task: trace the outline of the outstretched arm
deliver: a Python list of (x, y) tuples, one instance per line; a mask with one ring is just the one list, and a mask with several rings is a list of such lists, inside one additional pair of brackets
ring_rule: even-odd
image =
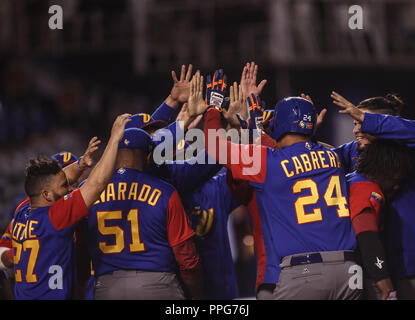
[(93, 155), (97, 149), (98, 151), (98, 146), (101, 142), (97, 137), (93, 137), (90, 141), (86, 150), (83, 156), (79, 160), (64, 168), (63, 169), (70, 185), (76, 182), (84, 171), (91, 167), (94, 163)]
[(132, 114), (124, 114), (119, 116), (118, 116), (113, 125), (111, 136), (102, 156), (92, 171), (84, 185), (80, 189), (84, 201), (87, 208), (91, 207), (94, 202), (98, 199), (98, 197), (105, 188), (112, 176), (115, 168), (115, 163), (118, 151), (118, 146), (123, 136), (126, 123), (132, 120), (129, 119)]
[(395, 139), (404, 142), (407, 146), (411, 147), (415, 147), (415, 121), (401, 118), (396, 116), (380, 114), (369, 113), (365, 113), (365, 117), (361, 127), (361, 131), (375, 136), (379, 138), (386, 139)]

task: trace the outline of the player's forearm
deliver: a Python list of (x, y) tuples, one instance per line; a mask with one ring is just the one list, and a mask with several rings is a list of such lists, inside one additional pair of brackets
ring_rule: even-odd
[(85, 184), (81, 188), (81, 192), (84, 199), (85, 203), (88, 208), (95, 202), (100, 194), (105, 188), (112, 176), (115, 168), (115, 164), (118, 150), (118, 146), (119, 142), (115, 139), (111, 138), (108, 143), (101, 158), (90, 174), (88, 179)]
[(181, 277), (192, 299), (202, 299), (203, 279), (203, 274), (199, 256), (197, 252), (192, 238), (190, 238), (172, 247), (176, 262), (179, 266), (180, 272)]
[(152, 117), (155, 120), (160, 120), (168, 122), (170, 121), (170, 119), (175, 111), (177, 107), (174, 107), (168, 104), (167, 102), (173, 103), (167, 100), (165, 101), (153, 112)]
[(370, 278), (376, 283), (382, 280), (390, 278), (385, 252), (382, 245), (377, 232), (369, 231), (364, 231), (366, 232), (359, 233), (356, 238), (361, 254), (364, 267)]
[(174, 109), (177, 109), (179, 105), (179, 102), (171, 97), (171, 95), (170, 95), (166, 98), (165, 102), (167, 105)]
[[(221, 117), (221, 113), (213, 108), (208, 110), (205, 114), (204, 132), (205, 140), (205, 145), (206, 151), (216, 162), (220, 163), (220, 152), (224, 150), (220, 147), (227, 144), (226, 138), (222, 130)], [(213, 132), (218, 132), (218, 136), (210, 134)], [(231, 151), (226, 148), (226, 152)], [(228, 155), (228, 153), (226, 159), (229, 159)], [(215, 138), (214, 142), (212, 138)]]
[(395, 116), (380, 114), (365, 113), (365, 117), (361, 127), (361, 131), (375, 136), (379, 138), (388, 139), (395, 139), (403, 141), (410, 147), (415, 147), (415, 121), (411, 120), (405, 119)]
[(82, 162), (82, 157), (79, 162), (77, 161), (69, 165), (62, 169), (65, 173), (66, 176), (68, 180), (68, 183), (71, 184), (75, 183), (86, 169), (88, 169), (86, 165)]
[(187, 289), (188, 290), (192, 300), (201, 300), (203, 297), (203, 273), (202, 268), (199, 264), (198, 267), (190, 270), (181, 270), (180, 273), (182, 279)]

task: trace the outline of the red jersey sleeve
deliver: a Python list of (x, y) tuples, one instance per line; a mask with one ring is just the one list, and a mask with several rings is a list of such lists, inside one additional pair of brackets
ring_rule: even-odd
[(0, 241), (0, 247), (3, 247), (12, 248), (12, 241), (11, 237), (12, 231), (12, 227), (14, 220), (12, 220), (8, 226), (5, 232), (1, 238)]
[(276, 141), (273, 139), (267, 134), (264, 134), (257, 138), (257, 140), (261, 145), (272, 148), (277, 149), (278, 146)]
[(379, 186), (373, 182), (367, 181), (361, 181), (353, 184), (350, 188), (350, 196), (349, 203), (350, 201), (351, 220), (356, 235), (362, 232), (369, 231), (378, 232), (379, 217), (381, 209), (384, 203), (384, 196)]
[(361, 181), (353, 184), (350, 188), (350, 203), (351, 219), (353, 220), (356, 216), (360, 214), (367, 208), (372, 209), (378, 220), (379, 218), (380, 211), (384, 203), (384, 196), (379, 186), (375, 183), (368, 181)]
[(228, 170), (227, 171), (226, 179), (227, 185), (232, 194), (238, 201), (240, 203), (243, 205), (247, 206), (251, 200), (251, 199), (253, 195), (253, 190), (252, 186), (249, 185), (247, 181), (241, 180), (235, 180), (232, 175), (232, 171)]
[(178, 193), (175, 189), (170, 198), (168, 203), (167, 214), (167, 231), (169, 243), (173, 247), (192, 237), (195, 234), (190, 225), (188, 220), (180, 198)]
[(250, 144), (251, 145), (244, 145), (232, 143), (226, 139), (225, 131), (222, 128), (220, 112), (212, 108), (207, 111), (205, 115), (204, 129), (205, 139), (205, 146), (209, 155), (219, 163), (231, 170), (234, 178), (253, 182), (262, 183), (265, 181), (266, 173), (267, 148), (263, 146)]
[(49, 217), (52, 224), (58, 231), (73, 225), (89, 214), (88, 208), (87, 208), (79, 188), (70, 194), (63, 197), (54, 203), (49, 209)]

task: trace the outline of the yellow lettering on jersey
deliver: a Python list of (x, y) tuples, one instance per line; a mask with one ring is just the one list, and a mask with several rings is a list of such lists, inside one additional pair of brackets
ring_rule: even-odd
[(110, 200), (114, 201), (116, 200), (115, 195), (114, 187), (114, 183), (110, 183), (107, 188), (107, 202), (112, 201)]
[(296, 156), (293, 156), (292, 159), (295, 167), (296, 173), (297, 174), (299, 174), (300, 169), (304, 174), (304, 170), (299, 160)]
[(319, 151), (317, 152), (321, 162), (322, 168), (329, 168), (329, 165), (326, 164), (325, 161), (326, 160), (323, 155), (324, 155), (324, 151)]
[(152, 188), (148, 185), (144, 184), (142, 188), (138, 198), (137, 200), (145, 202), (147, 200), (149, 193), (151, 189)]
[(105, 202), (105, 190), (101, 193), (100, 197), (100, 201), (102, 202)]
[(337, 167), (340, 168), (341, 168), (341, 162), (337, 153), (335, 152), (333, 152), (333, 153), (337, 160)]
[(32, 233), (34, 230), (34, 226), (32, 225), (36, 225), (40, 222), (33, 220), (31, 220), (29, 226), (29, 238), (36, 238), (37, 236)]
[(123, 182), (120, 182), (118, 185), (118, 193), (117, 200), (125, 200), (125, 193), (127, 189), (127, 183)]
[(327, 153), (329, 157), (330, 163), (330, 167), (337, 167), (337, 164), (336, 159), (332, 152), (331, 151), (327, 151)]
[(15, 227), (13, 231), (12, 238), (18, 241), (19, 237), (21, 230), (25, 225), (26, 224), (18, 223), (15, 226)]
[(29, 220), (28, 220), (24, 226), (23, 232), (22, 233), (20, 237), (20, 241), (21, 240), (27, 239), (27, 235)]
[(148, 204), (152, 206), (155, 206), (162, 193), (159, 189), (154, 189), (148, 201)]
[(289, 163), (289, 160), (283, 160), (282, 162), (281, 160), (281, 165), (285, 173), (287, 178), (291, 177), (295, 174), (294, 173), (293, 171), (288, 172), (288, 169), (286, 167), (286, 163)]
[(130, 190), (128, 197), (128, 200), (136, 200), (137, 196), (138, 183), (137, 182), (133, 182), (131, 185)]
[(301, 154), (300, 157), (302, 159), (304, 166), (306, 172), (312, 171), (312, 169), (313, 169), (311, 164), (310, 159), (307, 154)]
[(318, 160), (317, 155), (315, 152), (316, 151), (311, 151), (310, 154), (312, 161), (313, 166), (313, 170), (320, 169), (320, 165)]

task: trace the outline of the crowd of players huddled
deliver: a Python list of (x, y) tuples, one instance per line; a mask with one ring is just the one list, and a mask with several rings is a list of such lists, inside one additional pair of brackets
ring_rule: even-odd
[[(70, 152), (59, 152), (49, 157), (33, 155), (26, 168), (25, 192), (28, 198), (20, 203), (8, 228), (0, 241), (1, 269), (9, 270), (10, 278), (2, 279), (6, 299), (194, 299), (227, 300), (240, 298), (227, 230), (229, 216), (239, 211), (246, 212), (253, 237), (257, 264), (256, 299), (415, 299), (415, 220), (412, 216), (411, 200), (415, 191), (413, 180), (413, 148), (415, 144), (415, 122), (399, 118), (404, 103), (395, 95), (368, 98), (355, 106), (333, 90), (331, 97), (341, 112), (353, 118), (355, 141), (336, 147), (314, 139), (318, 126), (324, 126), (325, 108), (319, 114), (310, 96), (302, 93), (298, 96), (284, 98), (269, 110), (260, 98), (267, 80), (257, 83), (258, 66), (252, 61), (244, 66), (239, 84), (228, 80), (224, 70), (217, 70), (204, 78), (198, 70), (193, 76), (192, 65), (182, 67), (179, 78), (172, 71), (173, 87), (167, 98), (152, 114), (123, 114), (116, 119), (102, 157), (95, 164), (93, 156), (101, 142), (94, 136), (83, 155), (79, 158)], [(179, 139), (186, 131), (199, 126), (203, 118), (204, 149), (194, 149), (192, 142)], [(153, 150), (164, 143), (175, 151), (161, 164), (153, 158)], [(250, 143), (240, 144), (228, 140), (222, 128), (238, 130), (242, 137), (246, 132)], [(173, 140), (159, 139), (165, 129), (172, 133)], [(176, 121), (170, 118), (180, 109)], [(212, 137), (208, 130), (218, 133)]]

